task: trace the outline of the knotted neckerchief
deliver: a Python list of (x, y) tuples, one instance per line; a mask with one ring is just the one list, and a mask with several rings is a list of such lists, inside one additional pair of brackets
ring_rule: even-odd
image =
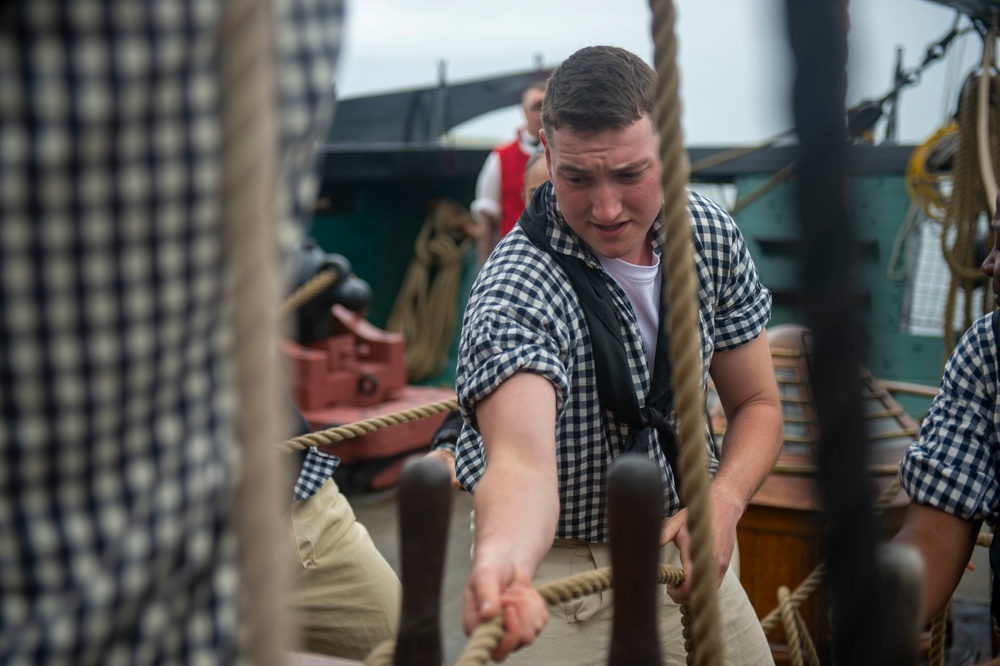
[(663, 453), (672, 470), (679, 494), (680, 483), (676, 432), (667, 419), (672, 410), (671, 367), (668, 358), (669, 342), (665, 324), (665, 312), (663, 298), (659, 304), (656, 346), (650, 390), (642, 408), (632, 381), (621, 323), (609, 287), (599, 272), (589, 268), (582, 259), (556, 252), (546, 238), (547, 219), (544, 194), (551, 186), (539, 187), (518, 222), (535, 247), (548, 253), (565, 271), (583, 309), (594, 357), (599, 402), (602, 408), (611, 412), (616, 419), (630, 425), (630, 433), (623, 447), (625, 451), (643, 451), (642, 443), (651, 441), (651, 430), (656, 430)]

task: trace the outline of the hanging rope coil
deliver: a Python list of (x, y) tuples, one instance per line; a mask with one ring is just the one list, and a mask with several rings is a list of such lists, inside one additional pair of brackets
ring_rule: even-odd
[(693, 663), (701, 665), (722, 663), (721, 634), (715, 576), (715, 563), (705, 441), (705, 417), (702, 381), (703, 375), (697, 306), (698, 302), (692, 243), (692, 230), (688, 218), (686, 185), (690, 174), (680, 123), (679, 73), (676, 60), (675, 9), (671, 0), (652, 0), (655, 69), (657, 74), (656, 107), (660, 144), (664, 201), (663, 295), (667, 300), (671, 363), (675, 380), (675, 406), (679, 424), (678, 441), (682, 500), (688, 509), (691, 567), (699, 573), (691, 581), (692, 638), (694, 642)]
[(1000, 139), (1000, 105), (993, 104), (989, 106), (991, 134), (987, 136), (977, 135), (977, 117), (984, 88), (977, 83), (988, 76), (989, 93), (994, 99), (1000, 96), (1000, 78), (990, 75), (987, 68), (967, 84), (960, 99), (958, 146), (954, 160), (954, 185), (943, 223), (941, 238), (942, 253), (951, 273), (944, 315), (943, 354), (946, 359), (953, 349), (953, 330), (959, 293), (964, 294), (963, 323), (962, 328), (968, 328), (978, 315), (988, 310), (986, 302), (975, 308), (973, 301), (973, 291), (977, 287), (986, 285), (987, 279), (981, 272), (977, 264), (977, 228), (981, 214), (989, 213), (991, 205), (983, 183), (982, 158), (984, 146), (989, 149), (993, 170), (997, 170)]
[(416, 382), (439, 374), (444, 368), (452, 341), (457, 318), (456, 303), (462, 278), (463, 258), (474, 241), (468, 234), (476, 225), (467, 209), (448, 198), (437, 202), (428, 216), (415, 242), (413, 257), (387, 323), (387, 330), (404, 333), (407, 342), (406, 361), (409, 382)]

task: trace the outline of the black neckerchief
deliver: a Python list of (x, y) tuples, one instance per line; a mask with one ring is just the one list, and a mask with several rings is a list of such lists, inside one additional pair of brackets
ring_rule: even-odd
[(581, 304), (590, 337), (595, 366), (599, 402), (603, 409), (610, 411), (616, 419), (630, 425), (630, 433), (623, 447), (625, 451), (642, 451), (641, 442), (649, 442), (651, 429), (657, 430), (661, 449), (673, 473), (678, 490), (680, 482), (676, 433), (668, 418), (672, 411), (671, 368), (668, 357), (669, 342), (665, 325), (666, 314), (662, 297), (659, 304), (656, 347), (649, 393), (642, 408), (631, 378), (621, 323), (607, 283), (599, 272), (591, 268), (581, 259), (555, 251), (548, 241), (546, 231), (548, 224), (545, 193), (552, 187), (548, 184), (538, 188), (518, 222), (528, 238), (537, 248), (546, 252), (563, 268)]

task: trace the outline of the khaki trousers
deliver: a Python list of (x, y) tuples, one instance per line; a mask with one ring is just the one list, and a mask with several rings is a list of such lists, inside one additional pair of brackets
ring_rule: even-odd
[[(610, 642), (613, 613), (611, 589), (597, 594), (549, 608), (550, 618), (547, 626), (534, 643), (512, 654), (504, 664), (568, 665), (606, 665)], [(728, 571), (718, 592), (724, 650), (724, 664), (753, 666), (774, 664), (768, 644), (755, 612), (732, 567)], [(571, 575), (610, 565), (610, 547), (606, 544), (557, 540), (537, 571), (534, 581), (535, 586)], [(663, 664), (687, 664), (681, 631), (679, 607), (667, 595), (664, 586), (658, 610), (659, 634)], [(679, 553), (673, 543), (661, 548), (661, 562), (680, 567)], [(734, 560), (738, 562), (738, 553), (734, 553)]]
[(368, 532), (356, 519), (352, 508), (330, 478), (313, 497), (294, 503), (291, 514), (292, 535), (301, 564), (293, 575), (293, 614), (300, 636), (301, 649), (347, 658), (364, 659), (379, 642), (396, 636), (400, 611), (401, 587), (396, 574), (376, 548)]

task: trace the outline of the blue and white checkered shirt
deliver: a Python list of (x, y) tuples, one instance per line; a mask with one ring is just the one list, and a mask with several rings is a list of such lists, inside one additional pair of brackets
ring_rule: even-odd
[(966, 332), (946, 363), (939, 390), (922, 425), (919, 439), (908, 448), (899, 466), (901, 485), (914, 502), (936, 508), (968, 520), (983, 520), (994, 527), (1000, 518), (1000, 445), (997, 434), (1000, 430), (1000, 412), (997, 408), (998, 372), (1000, 365), (991, 314), (974, 323)]
[[(240, 639), (239, 580), (232, 518), (234, 477), (232, 333), (225, 302), (221, 208), (222, 168), (219, 46), (222, 0), (10, 0), (0, 4), (0, 520), (0, 662), (6, 666), (30, 664), (238, 664)], [(315, 144), (329, 119), (332, 69), (338, 52), (342, 10), (340, 0), (280, 0), (274, 3), (284, 167), (290, 181), (287, 220), (297, 220), (315, 192), (315, 179), (303, 178), (315, 164)]]
[[(467, 423), (474, 423), (474, 406), (516, 372), (534, 372), (551, 380), (557, 395), (556, 435), (558, 477), (561, 511), (556, 537), (602, 542), (608, 538), (605, 523), (605, 490), (610, 463), (621, 453), (630, 427), (605, 414), (598, 403), (594, 362), (582, 308), (564, 272), (548, 254), (533, 245), (519, 225), (502, 240), (480, 272), (469, 300), (463, 325), (457, 375), (458, 398)], [(771, 293), (762, 286), (742, 236), (728, 214), (716, 204), (691, 191), (689, 207), (694, 231), (695, 263), (699, 281), (700, 319), (705, 384), (714, 351), (736, 348), (758, 337), (770, 317)], [(630, 373), (640, 402), (648, 393), (650, 374), (635, 316), (627, 296), (600, 265), (596, 257), (567, 226), (559, 210), (551, 184), (543, 186), (548, 221), (548, 240), (555, 251), (582, 258), (607, 281), (617, 308), (628, 324), (624, 333)], [(464, 427), (456, 447), (457, 474), (464, 487), (473, 492), (486, 464), (481, 437), (472, 427)], [(681, 507), (670, 468), (655, 440), (648, 455), (658, 461), (665, 487), (664, 510), (673, 515)], [(719, 461), (707, 435), (712, 474)], [(663, 230), (659, 220), (653, 226), (657, 246)]]

